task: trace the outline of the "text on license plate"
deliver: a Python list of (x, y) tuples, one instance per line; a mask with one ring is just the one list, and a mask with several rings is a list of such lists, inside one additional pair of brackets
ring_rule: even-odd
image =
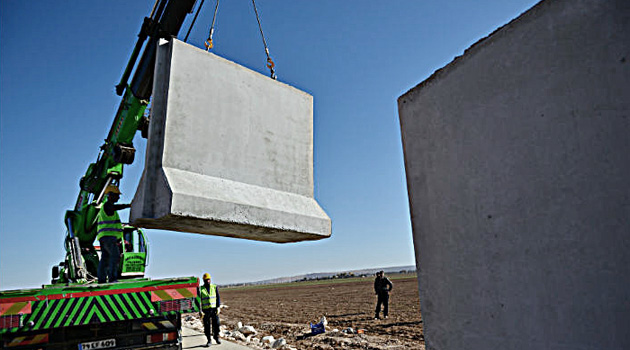
[(97, 341), (80, 343), (78, 347), (79, 350), (87, 350), (100, 349), (111, 348), (116, 346), (116, 342), (115, 339), (108, 339), (104, 340), (101, 340)]

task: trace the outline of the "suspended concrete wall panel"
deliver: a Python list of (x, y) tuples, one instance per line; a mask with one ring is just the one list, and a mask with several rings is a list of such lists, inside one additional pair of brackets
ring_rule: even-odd
[(331, 221), (315, 200), (313, 193), (313, 99), (311, 95), (252, 71), (232, 62), (173, 39), (161, 43), (158, 50), (145, 169), (132, 204), (130, 221), (135, 225), (142, 227), (278, 242), (290, 242), (327, 238), (331, 232)]
[(479, 42), (434, 75), (398, 99), (426, 346), (430, 350), (545, 349), (630, 349), (630, 1), (621, 0), (546, 0)]

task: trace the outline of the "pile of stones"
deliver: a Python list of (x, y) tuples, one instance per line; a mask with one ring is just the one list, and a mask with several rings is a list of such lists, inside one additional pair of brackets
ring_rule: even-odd
[(247, 344), (247, 346), (260, 349), (273, 349), (296, 350), (296, 348), (289, 346), (284, 338), (275, 339), (273, 336), (269, 335), (261, 338), (257, 337), (258, 331), (252, 326), (248, 325), (244, 325), (240, 322), (238, 322), (234, 330), (229, 330), (227, 326), (220, 326), (220, 336), (228, 340), (239, 341)]

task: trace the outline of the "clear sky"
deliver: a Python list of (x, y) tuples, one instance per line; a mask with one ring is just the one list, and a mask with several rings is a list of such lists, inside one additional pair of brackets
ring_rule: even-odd
[[(360, 0), (258, 0), (257, 5), (271, 54), (275, 61), (279, 80), (314, 95), (314, 143), (315, 197), (334, 222), (332, 237), (321, 241), (281, 244), (153, 230), (147, 230), (151, 252), (147, 274), (153, 278), (200, 275), (208, 270), (213, 276), (213, 282), (221, 284), (251, 281), (307, 273), (415, 264), (396, 99), (476, 42), (534, 5), (537, 0)], [(95, 161), (121, 99), (113, 92), (130, 55), (144, 16), (150, 14), (153, 0), (45, 1), (1, 0), (0, 13), (0, 289), (36, 287), (50, 282), (51, 267), (64, 259), (64, 212), (73, 207), (79, 191), (78, 182), (90, 163)], [(265, 54), (250, 0), (221, 1), (216, 25), (214, 53), (267, 75)], [(143, 166), (145, 141), (138, 134), (134, 142), (138, 150), (135, 163), (127, 167), (122, 183), (122, 203), (132, 200)], [(201, 48), (208, 31), (215, 2), (207, 0), (187, 42)], [(193, 16), (189, 16), (179, 36), (183, 38)], [(124, 220), (129, 211), (121, 211)]]

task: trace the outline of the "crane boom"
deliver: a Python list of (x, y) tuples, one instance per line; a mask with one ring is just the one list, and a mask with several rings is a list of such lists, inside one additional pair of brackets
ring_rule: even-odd
[[(80, 182), (80, 190), (74, 209), (66, 211), (65, 222), (67, 229), (66, 244), (66, 259), (60, 270), (56, 281), (53, 274), (53, 282), (83, 281), (89, 271), (94, 274), (99, 259), (93, 244), (96, 234), (95, 218), (98, 212), (98, 206), (103, 202), (105, 188), (110, 185), (118, 186), (123, 174), (123, 165), (133, 164), (135, 153), (133, 139), (137, 131), (141, 131), (143, 137), (147, 138), (148, 118), (143, 115), (151, 98), (157, 41), (161, 38), (176, 37), (187, 15), (192, 12), (196, 0), (157, 0), (150, 16), (145, 18), (139, 33), (136, 44), (120, 81), (116, 88), (117, 94), (123, 96), (107, 137), (101, 147), (96, 161), (90, 164)], [(144, 49), (137, 65), (135, 65), (143, 45)], [(135, 72), (129, 84), (129, 78), (135, 67)]]

